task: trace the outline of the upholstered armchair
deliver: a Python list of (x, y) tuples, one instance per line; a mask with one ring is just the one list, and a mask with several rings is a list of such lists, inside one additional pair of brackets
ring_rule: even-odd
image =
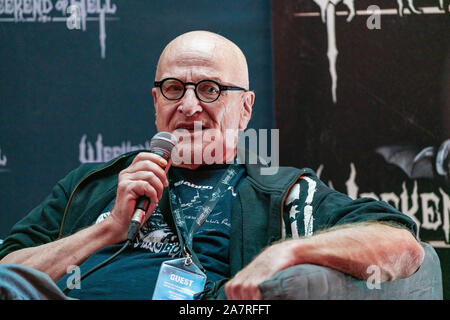
[(273, 300), (300, 300), (304, 299), (323, 300), (443, 300), (442, 273), (439, 258), (434, 248), (425, 242), (421, 242), (425, 252), (425, 257), (421, 266), (414, 274), (407, 278), (399, 279), (389, 282), (383, 282), (376, 286), (365, 281), (360, 280), (336, 270), (326, 267), (308, 264), (293, 266), (278, 273), (273, 277), (259, 285), (264, 299)]

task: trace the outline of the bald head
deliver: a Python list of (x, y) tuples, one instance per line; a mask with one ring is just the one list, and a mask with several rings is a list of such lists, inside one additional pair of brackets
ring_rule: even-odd
[(249, 89), (248, 69), (246, 59), (243, 53), (237, 45), (223, 36), (207, 31), (193, 31), (181, 35), (177, 37), (168, 44), (163, 51), (159, 59), (156, 72), (156, 81), (166, 77), (165, 72), (169, 67), (177, 66), (181, 69), (195, 64), (204, 66), (205, 68), (209, 68), (217, 73), (217, 78), (226, 82)]

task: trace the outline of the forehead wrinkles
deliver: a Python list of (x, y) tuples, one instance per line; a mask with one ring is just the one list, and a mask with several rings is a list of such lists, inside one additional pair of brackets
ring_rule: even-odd
[(245, 58), (239, 48), (232, 44), (216, 38), (196, 38), (189, 37), (185, 38), (177, 39), (168, 44), (161, 55), (158, 65), (156, 75), (158, 81), (163, 75), (167, 76), (169, 72), (176, 72), (197, 71), (205, 71), (219, 78), (225, 82), (230, 82), (241, 86), (248, 87), (248, 72)]
[(187, 46), (173, 45), (168, 47), (161, 56), (158, 68), (157, 77), (166, 76), (175, 73), (174, 75), (184, 75), (187, 73), (193, 76), (192, 72), (217, 77), (225, 76), (224, 71), (224, 60), (218, 53), (223, 50), (216, 50), (217, 45), (212, 43), (206, 43), (195, 47), (191, 46)]

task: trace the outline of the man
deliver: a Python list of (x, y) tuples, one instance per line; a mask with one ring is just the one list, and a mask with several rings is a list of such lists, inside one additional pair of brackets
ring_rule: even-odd
[[(168, 44), (159, 60), (152, 92), (156, 114), (157, 131), (184, 132), (184, 138), (177, 146), (182, 158), (188, 161), (174, 163), (167, 176), (164, 170), (169, 163), (157, 155), (146, 152), (126, 154), (106, 164), (83, 165), (58, 183), (49, 197), (14, 227), (0, 250), (1, 263), (24, 265), (44, 272), (63, 289), (69, 283), (68, 266), (80, 266), (82, 274), (110, 256), (120, 248), (127, 236), (128, 227), (138, 198), (143, 195), (151, 199), (146, 221), (134, 243), (106, 267), (92, 274), (81, 282), (81, 289), (72, 289), (68, 295), (82, 299), (148, 299), (152, 297), (162, 263), (184, 256), (196, 258), (195, 263), (204, 268), (208, 282), (202, 298), (262, 299), (258, 284), (284, 269), (297, 264), (310, 263), (331, 267), (363, 279), (368, 278), (367, 268), (372, 265), (380, 266), (382, 281), (410, 276), (420, 266), (424, 253), (414, 236), (416, 227), (411, 219), (385, 204), (368, 199), (351, 200), (344, 195), (329, 189), (308, 169), (282, 168), (274, 175), (262, 176), (258, 165), (240, 164), (236, 159), (236, 139), (230, 144), (226, 131), (244, 130), (250, 120), (255, 94), (250, 90), (246, 60), (240, 49), (230, 41), (214, 33), (196, 31), (181, 35)], [(190, 247), (179, 225), (180, 220), (192, 225), (217, 184), (231, 167), (234, 171), (226, 189), (204, 222), (195, 233)], [(194, 161), (197, 154), (213, 156), (214, 163), (202, 156), (200, 161)], [(173, 218), (176, 209), (184, 213), (181, 219)]]

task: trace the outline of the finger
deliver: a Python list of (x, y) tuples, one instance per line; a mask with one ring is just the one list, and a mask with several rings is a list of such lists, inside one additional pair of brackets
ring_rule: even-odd
[(124, 173), (121, 178), (130, 181), (145, 181), (149, 183), (154, 187), (157, 192), (157, 196), (159, 200), (162, 196), (162, 194), (164, 187), (163, 183), (158, 176), (157, 176), (151, 171), (137, 171), (139, 172), (129, 173)]
[(254, 295), (252, 296), (254, 296), (254, 300), (263, 300), (262, 294), (260, 289), (258, 284), (255, 289)]
[(141, 152), (135, 157), (131, 165), (141, 161), (148, 160), (158, 164), (159, 166), (164, 168), (167, 164), (167, 161), (162, 157), (154, 153), (150, 152)]
[(242, 288), (240, 283), (234, 279), (232, 280), (230, 280), (225, 286), (225, 292), (228, 300), (240, 300), (240, 295)]
[(168, 182), (166, 174), (164, 170), (157, 164), (149, 160), (142, 160), (130, 166), (122, 172), (125, 174), (130, 174), (135, 173), (140, 171), (144, 171), (153, 172), (160, 180), (163, 184), (164, 186), (168, 186)]
[(157, 203), (159, 200), (157, 194), (157, 192), (154, 187), (147, 182), (145, 181), (139, 180), (141, 181), (128, 181), (127, 187), (126, 188), (125, 193), (132, 196), (135, 200), (141, 196), (145, 196), (149, 198), (152, 203)]
[(255, 285), (255, 280), (251, 278), (247, 278), (247, 279), (242, 281), (242, 284), (239, 291), (239, 299), (244, 300), (254, 300), (258, 298), (258, 291), (256, 283)]
[(258, 286), (259, 280), (255, 279), (245, 278), (245, 276), (237, 274), (237, 277), (229, 281), (225, 286), (225, 291), (227, 299), (234, 300), (262, 300), (262, 296)]
[(234, 300), (234, 294), (232, 284), (232, 279), (225, 284), (225, 290), (226, 298), (229, 300)]
[(245, 299), (258, 300), (262, 300), (262, 296), (258, 286), (256, 283), (252, 283), (249, 288), (248, 296), (249, 297)]
[(251, 300), (252, 298), (252, 292), (250, 284), (247, 282), (243, 282), (241, 286), (240, 285), (240, 289), (238, 292), (238, 300)]

